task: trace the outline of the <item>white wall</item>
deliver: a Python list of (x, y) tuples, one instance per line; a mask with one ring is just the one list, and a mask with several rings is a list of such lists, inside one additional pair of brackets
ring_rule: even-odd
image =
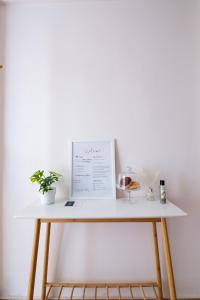
[[(30, 4), (22, 3), (12, 4), (7, 7), (6, 27), (6, 56), (5, 75), (6, 79), (4, 103), (5, 132), (4, 147), (4, 179), (1, 245), (2, 255), (2, 275), (0, 296), (25, 296), (27, 281), (33, 229), (33, 222), (16, 220), (12, 217), (18, 210), (37, 198), (35, 187), (29, 183), (28, 178), (33, 171), (39, 168), (52, 168), (66, 175), (67, 171), (67, 143), (69, 139), (115, 137), (117, 142), (118, 159), (122, 167), (129, 163), (151, 169), (160, 169), (162, 177), (166, 179), (169, 198), (188, 212), (188, 217), (169, 221), (169, 231), (178, 297), (200, 297), (199, 274), (200, 267), (199, 212), (200, 208), (199, 195), (199, 149), (198, 131), (200, 127), (199, 120), (199, 93), (197, 85), (200, 78), (199, 69), (199, 47), (200, 25), (198, 20), (200, 13), (198, 1), (130, 1), (126, 0), (112, 1), (91, 1), (60, 1)], [(101, 280), (105, 278), (113, 280), (152, 278), (154, 273), (150, 228), (146, 225), (124, 224), (77, 225), (55, 226), (53, 234), (56, 242), (51, 251), (50, 278), (82, 280)], [(67, 195), (66, 181), (59, 187), (59, 195)], [(40, 273), (36, 283), (36, 295), (40, 294), (39, 285)], [(41, 254), (38, 260), (41, 266), (42, 260)]]
[[(4, 97), (4, 73), (1, 68), (0, 71), (0, 141), (1, 145), (0, 150), (0, 278), (2, 278), (2, 263), (3, 259), (2, 254), (2, 248), (3, 226), (2, 221), (3, 211), (2, 213), (3, 207), (3, 203), (2, 199), (3, 191), (3, 146), (2, 148), (4, 135), (3, 136), (4, 129), (3, 124), (4, 126), (4, 107), (3, 103)], [(4, 56), (5, 36), (5, 6), (0, 3), (0, 64), (1, 66), (4, 62)]]

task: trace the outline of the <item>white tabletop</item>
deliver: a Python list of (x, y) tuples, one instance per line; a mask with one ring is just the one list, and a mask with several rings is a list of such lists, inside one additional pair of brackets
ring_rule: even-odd
[(72, 207), (68, 207), (64, 206), (67, 200), (56, 200), (56, 204), (46, 205), (41, 205), (38, 199), (32, 204), (28, 206), (18, 213), (16, 214), (16, 218), (44, 219), (118, 219), (141, 218), (158, 218), (163, 217), (163, 218), (184, 216), (188, 215), (184, 211), (179, 208), (169, 201), (165, 204), (160, 204), (160, 200), (150, 201), (147, 200), (143, 197), (138, 197), (131, 201), (131, 202), (125, 199), (109, 200), (79, 200), (75, 201), (75, 205)]

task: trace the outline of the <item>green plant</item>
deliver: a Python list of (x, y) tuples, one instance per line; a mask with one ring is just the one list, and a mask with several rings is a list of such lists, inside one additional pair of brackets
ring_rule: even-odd
[(62, 175), (56, 172), (50, 171), (49, 170), (49, 175), (47, 176), (44, 175), (44, 170), (39, 170), (35, 172), (34, 172), (30, 178), (30, 181), (34, 183), (36, 183), (40, 185), (39, 192), (41, 192), (43, 194), (48, 191), (53, 189), (53, 187), (51, 185), (55, 182), (57, 182)]

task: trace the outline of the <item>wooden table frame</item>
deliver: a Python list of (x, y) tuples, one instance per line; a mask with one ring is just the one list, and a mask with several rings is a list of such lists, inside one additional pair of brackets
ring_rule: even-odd
[[(152, 287), (156, 298), (159, 300), (163, 300), (162, 284), (161, 275), (159, 252), (156, 223), (161, 223), (161, 230), (164, 254), (169, 288), (170, 300), (176, 300), (176, 293), (174, 279), (168, 234), (167, 229), (166, 218), (128, 218), (114, 219), (106, 218), (104, 219), (35, 219), (35, 226), (33, 242), (31, 263), (30, 268), (30, 274), (28, 288), (28, 294), (27, 296), (28, 300), (33, 300), (37, 260), (41, 224), (46, 223), (46, 233), (44, 253), (44, 259), (42, 285), (41, 300), (47, 300), (52, 288), (59, 288), (58, 300), (60, 300), (62, 292), (64, 288), (71, 288), (71, 294), (70, 299), (74, 299), (73, 294), (75, 288), (83, 288), (82, 300), (86, 300), (85, 295), (85, 290), (88, 288), (94, 288), (94, 300), (101, 299), (97, 297), (97, 288), (105, 288), (107, 292), (107, 296), (102, 299), (122, 299), (120, 288), (128, 288), (130, 292), (130, 299), (134, 299), (132, 288), (139, 288), (141, 292), (142, 297), (146, 300), (146, 296), (144, 290), (145, 287)], [(122, 283), (67, 283), (47, 282), (47, 281), (49, 250), (50, 239), (51, 223), (99, 223), (128, 222), (147, 222), (152, 224), (152, 232), (154, 251), (155, 260), (156, 282), (142, 282), (132, 283), (134, 282)], [(118, 298), (113, 298), (109, 297), (109, 288), (116, 288), (118, 291)]]

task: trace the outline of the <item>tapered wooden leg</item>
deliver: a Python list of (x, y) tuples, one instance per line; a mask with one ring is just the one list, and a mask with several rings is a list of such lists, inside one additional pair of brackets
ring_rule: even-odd
[(35, 222), (35, 226), (33, 242), (32, 251), (32, 255), (30, 269), (29, 282), (28, 286), (28, 290), (27, 299), (29, 300), (33, 300), (34, 290), (35, 279), (37, 260), (38, 252), (39, 240), (40, 234), (40, 230), (41, 224), (40, 219), (36, 219)]
[(47, 280), (48, 264), (49, 251), (50, 235), (51, 223), (47, 223), (46, 226), (46, 233), (45, 246), (44, 259), (43, 272), (42, 285), (41, 300), (45, 300), (46, 296), (46, 286)]
[(158, 296), (159, 300), (161, 300), (163, 299), (162, 284), (161, 275), (160, 262), (159, 251), (157, 235), (156, 222), (152, 222), (152, 228), (153, 238), (154, 250), (155, 260), (156, 272), (158, 287)]
[(161, 222), (162, 236), (164, 253), (165, 259), (166, 268), (168, 281), (170, 297), (171, 300), (176, 300), (176, 291), (175, 287), (173, 271), (170, 250), (168, 235), (167, 228), (166, 219), (162, 217)]

